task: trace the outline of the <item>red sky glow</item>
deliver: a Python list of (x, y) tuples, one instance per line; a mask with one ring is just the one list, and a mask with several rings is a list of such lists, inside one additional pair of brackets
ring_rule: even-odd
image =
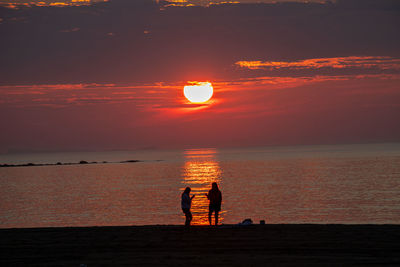
[[(386, 142), (400, 142), (400, 38), (398, 32), (400, 5), (388, 0), (373, 5), (368, 2), (353, 0), (351, 5), (345, 1), (301, 3), (270, 2), (250, 4), (245, 2), (215, 6), (185, 8), (169, 6), (149, 0), (137, 1), (115, 0), (74, 7), (68, 5), (87, 1), (69, 2), (67, 7), (44, 6), (19, 9), (0, 7), (0, 34), (6, 37), (1, 45), (2, 61), (0, 72), (0, 121), (3, 127), (0, 136), (0, 153), (23, 151), (59, 151), (158, 148), (179, 148)], [(201, 104), (190, 103), (183, 94), (183, 87), (190, 81), (211, 82), (214, 88), (214, 95), (208, 102)]]

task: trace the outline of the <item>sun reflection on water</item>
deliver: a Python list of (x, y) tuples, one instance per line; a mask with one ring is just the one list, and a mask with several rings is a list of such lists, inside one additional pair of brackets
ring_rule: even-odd
[[(216, 157), (217, 153), (217, 149), (191, 149), (184, 151), (185, 163), (182, 169), (182, 186), (181, 191), (188, 186), (192, 189), (191, 193), (196, 195), (194, 199), (193, 199), (191, 211), (193, 215), (193, 219), (192, 224), (197, 225), (208, 225), (208, 209), (209, 201), (205, 195), (211, 188), (211, 183), (216, 182), (220, 185), (222, 181), (221, 176), (221, 170), (218, 161)], [(224, 214), (225, 212), (222, 210), (219, 217), (221, 222), (223, 222)], [(184, 218), (183, 214), (181, 218)]]

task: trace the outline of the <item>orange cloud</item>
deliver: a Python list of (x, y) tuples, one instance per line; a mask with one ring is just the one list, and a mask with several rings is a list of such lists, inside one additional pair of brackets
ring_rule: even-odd
[(109, 0), (76, 0), (54, 1), (49, 0), (45, 1), (26, 1), (23, 0), (19, 1), (13, 1), (15, 2), (7, 1), (0, 1), (0, 6), (3, 6), (12, 9), (17, 9), (21, 7), (44, 6), (55, 6), (59, 7), (70, 6), (76, 6), (87, 5), (98, 2), (106, 2)]
[(367, 56), (360, 57), (358, 56), (350, 56), (348, 57), (320, 58), (309, 59), (287, 62), (289, 61), (239, 61), (235, 63), (235, 64), (243, 68), (246, 68), (254, 70), (261, 69), (280, 69), (284, 68), (299, 69), (310, 69), (331, 68), (335, 69), (354, 68), (376, 68), (384, 70), (391, 69), (400, 70), (400, 59), (390, 57), (386, 57), (380, 56), (381, 57)]
[[(226, 5), (253, 3), (260, 3), (275, 4), (281, 2), (304, 2), (304, 0), (257, 0), (259, 1), (253, 0), (244, 0), (234, 1), (216, 0), (212, 1), (198, 0), (166, 0), (163, 6), (166, 7), (172, 7), (176, 6), (183, 7), (197, 6), (208, 7), (218, 5)], [(326, 0), (310, 0), (306, 2), (310, 2), (323, 4), (326, 3)], [(155, 0), (156, 4), (161, 4), (164, 2), (159, 0)]]

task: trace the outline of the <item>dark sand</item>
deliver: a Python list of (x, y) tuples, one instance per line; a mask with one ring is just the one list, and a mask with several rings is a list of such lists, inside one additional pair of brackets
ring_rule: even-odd
[(90, 266), (141, 266), (145, 265), (174, 266), (212, 265), (217, 266), (274, 266), (291, 265), (338, 266), (349, 265), (368, 266), (373, 265), (378, 266), (387, 265), (400, 266), (400, 225), (255, 225), (246, 227), (230, 226), (211, 227), (199, 226), (186, 229), (181, 226), (148, 226), (114, 227), (62, 228), (19, 229), (0, 229), (1, 254), (0, 266), (79, 266), (83, 264)]

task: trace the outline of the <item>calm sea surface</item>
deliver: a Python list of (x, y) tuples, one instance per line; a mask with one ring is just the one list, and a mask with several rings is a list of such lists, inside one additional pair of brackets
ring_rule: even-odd
[(181, 191), (189, 185), (195, 195), (192, 206), (193, 224), (207, 224), (208, 203), (204, 195), (210, 188), (212, 182), (216, 181), (220, 186), (223, 196), (221, 222), (231, 224), (250, 218), (254, 221), (264, 220), (268, 223), (400, 223), (400, 144), (373, 144), (365, 145), (275, 147), (236, 149), (197, 149), (178, 151), (145, 151), (123, 152), (26, 154), (0, 155), (0, 163), (45, 163), (90, 161), (109, 162), (137, 159), (144, 162), (59, 166), (0, 168), (0, 228), (21, 227), (77, 226), (172, 224), (183, 224), (184, 218), (180, 208)]

